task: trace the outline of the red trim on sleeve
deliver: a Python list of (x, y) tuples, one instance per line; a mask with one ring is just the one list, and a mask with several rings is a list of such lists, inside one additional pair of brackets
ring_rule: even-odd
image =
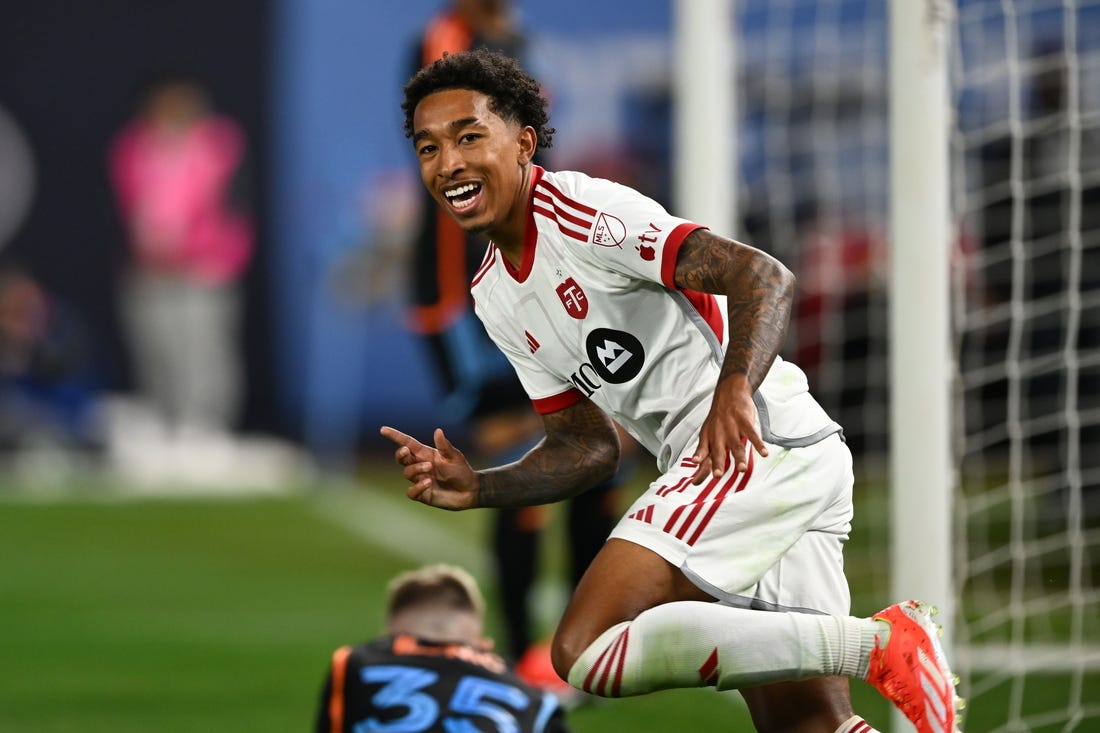
[[(676, 227), (666, 239), (662, 257), (661, 278), (666, 287), (676, 290), (680, 290), (675, 283), (675, 268), (680, 247), (687, 235), (696, 230), (708, 228), (694, 223), (685, 223)], [(721, 344), (724, 340), (724, 322), (715, 296), (711, 294), (687, 290), (681, 290), (695, 309), (703, 318), (717, 337)]]
[(687, 222), (678, 226), (670, 233), (666, 239), (662, 254), (661, 275), (662, 282), (669, 288), (678, 289), (674, 281), (675, 268), (679, 250), (686, 236), (697, 229), (707, 229), (708, 227), (693, 223)]
[(683, 293), (691, 304), (707, 323), (716, 336), (720, 344), (724, 342), (724, 323), (717, 299), (713, 294), (687, 290), (682, 290)]
[(533, 407), (538, 414), (543, 415), (553, 413), (571, 406), (578, 403), (584, 398), (584, 394), (576, 389), (570, 389), (565, 392), (548, 397), (532, 400)]

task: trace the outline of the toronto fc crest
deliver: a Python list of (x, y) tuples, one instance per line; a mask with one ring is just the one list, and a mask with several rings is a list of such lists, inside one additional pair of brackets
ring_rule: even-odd
[(557, 286), (556, 291), (561, 301), (569, 315), (576, 319), (580, 320), (586, 317), (588, 310), (588, 300), (584, 292), (571, 276)]

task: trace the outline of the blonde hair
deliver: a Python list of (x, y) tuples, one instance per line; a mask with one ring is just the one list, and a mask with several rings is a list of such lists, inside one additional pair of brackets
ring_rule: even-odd
[(473, 576), (460, 567), (439, 563), (401, 573), (389, 582), (387, 592), (387, 616), (390, 620), (400, 613), (412, 609), (419, 609), (468, 612), (480, 618), (484, 611), (484, 599)]

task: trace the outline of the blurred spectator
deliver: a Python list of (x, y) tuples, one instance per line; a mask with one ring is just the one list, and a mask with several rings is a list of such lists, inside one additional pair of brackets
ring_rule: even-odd
[[(445, 397), (444, 407), (453, 419), (468, 423), (476, 457), (495, 464), (519, 458), (542, 438), (542, 424), (512, 368), (487, 335), (469, 303), (469, 284), (482, 259), (488, 242), (484, 237), (468, 235), (433, 202), (422, 185), (421, 219), (412, 257), (412, 326), (430, 350)], [(538, 569), (538, 542), (549, 518), (549, 508), (537, 506), (496, 510), (492, 542), (507, 634), (506, 653), (519, 660), (518, 671), (526, 680), (564, 692), (572, 691), (551, 669), (548, 643), (533, 643), (532, 590)], [(523, 61), (527, 40), (516, 22), (509, 0), (455, 0), (430, 20), (417, 44), (409, 75), (446, 54), (483, 46)], [(568, 544), (571, 555), (571, 578), (574, 586), (610, 532), (619, 514), (614, 490), (623, 473), (618, 478), (569, 501), (567, 524)]]
[(315, 729), (318, 733), (349, 733), (353, 731), (480, 731), (479, 722), (489, 723), (493, 729), (523, 732), (568, 733), (563, 713), (554, 695), (531, 688), (517, 677), (502, 658), (492, 652), (492, 641), (483, 636), (484, 603), (473, 577), (459, 568), (446, 565), (432, 565), (399, 575), (390, 584), (387, 596), (386, 636), (353, 646), (342, 646), (334, 652), (317, 711)]
[(805, 370), (811, 384), (825, 386), (822, 403), (844, 425), (854, 425), (856, 429), (844, 433), (853, 455), (862, 456), (868, 448), (866, 422), (862, 412), (870, 401), (883, 405), (887, 400), (885, 376), (871, 373), (886, 366), (885, 342), (876, 329), (874, 311), (886, 298), (888, 263), (884, 236), (858, 217), (823, 211), (816, 203), (809, 202), (799, 207), (795, 221), (800, 246), (795, 261), (798, 282), (793, 319), (797, 323), (794, 360)]
[(87, 450), (98, 447), (99, 439), (95, 409), (99, 380), (92, 360), (86, 331), (73, 312), (52, 296), (30, 275), (17, 266), (6, 264), (0, 267), (0, 449), (15, 450), (47, 444), (69, 449)]
[(136, 116), (114, 137), (109, 154), (110, 176), (129, 243), (130, 263), (120, 300), (137, 388), (170, 430), (217, 434), (235, 429), (242, 403), (242, 370), (238, 331), (241, 306), (239, 284), (253, 249), (253, 226), (242, 184), (247, 140), (235, 120), (213, 112), (207, 92), (194, 78), (164, 74), (145, 87)]

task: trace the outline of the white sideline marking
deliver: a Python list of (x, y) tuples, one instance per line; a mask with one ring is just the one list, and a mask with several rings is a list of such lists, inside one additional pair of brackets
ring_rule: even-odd
[(350, 490), (344, 491), (330, 491), (318, 494), (309, 502), (318, 516), (349, 531), (364, 541), (417, 564), (445, 562), (462, 566), (477, 578), (491, 578), (492, 568), (491, 556), (486, 549), (447, 528), (445, 523), (431, 517), (434, 512), (444, 518), (447, 512), (414, 503), (403, 497), (390, 497), (380, 490)]

